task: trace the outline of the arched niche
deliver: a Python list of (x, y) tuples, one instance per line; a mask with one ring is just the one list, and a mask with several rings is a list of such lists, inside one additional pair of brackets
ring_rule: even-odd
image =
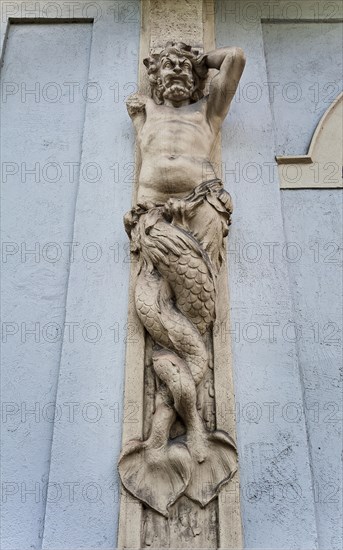
[(333, 101), (319, 122), (313, 135), (307, 155), (293, 156), (277, 156), (276, 159), (278, 165), (278, 169), (281, 189), (318, 188), (342, 188), (343, 132), (343, 92)]

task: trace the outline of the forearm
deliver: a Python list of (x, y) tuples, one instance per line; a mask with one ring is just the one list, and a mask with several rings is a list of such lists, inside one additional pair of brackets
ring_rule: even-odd
[(203, 63), (210, 69), (217, 69), (218, 73), (213, 78), (210, 85), (207, 115), (209, 119), (215, 121), (218, 125), (224, 119), (228, 111), (231, 102), (236, 90), (245, 65), (245, 58), (243, 50), (237, 47), (225, 47), (210, 52), (203, 57)]
[(209, 69), (215, 69), (220, 70), (221, 67), (224, 60), (230, 61), (230, 60), (234, 61), (240, 59), (243, 63), (245, 58), (244, 53), (242, 49), (237, 47), (223, 47), (225, 48), (220, 48), (212, 51), (204, 55), (204, 60), (206, 64)]

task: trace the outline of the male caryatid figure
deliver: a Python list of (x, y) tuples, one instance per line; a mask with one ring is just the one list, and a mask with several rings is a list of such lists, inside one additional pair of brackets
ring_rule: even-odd
[[(238, 48), (222, 48), (203, 55), (183, 43), (170, 42), (163, 51), (144, 60), (150, 79), (152, 98), (136, 93), (127, 100), (128, 110), (136, 129), (142, 159), (139, 174), (137, 203), (125, 217), (125, 228), (131, 240), (131, 250), (138, 256), (139, 268), (135, 290), (136, 312), (153, 341), (152, 363), (156, 379), (155, 404), (150, 433), (146, 440), (132, 440), (124, 446), (119, 462), (119, 472), (124, 485), (130, 493), (161, 514), (168, 516), (168, 508), (183, 494), (203, 506), (216, 497), (221, 486), (232, 478), (236, 467), (235, 443), (227, 433), (219, 430), (208, 431), (197, 408), (197, 388), (209, 367), (209, 336), (215, 318), (216, 300), (216, 279), (223, 260), (224, 238), (227, 234), (231, 211), (231, 199), (216, 174), (211, 161), (215, 141), (234, 95), (245, 64), (243, 51)], [(208, 95), (202, 95), (209, 69), (219, 70), (211, 81)]]

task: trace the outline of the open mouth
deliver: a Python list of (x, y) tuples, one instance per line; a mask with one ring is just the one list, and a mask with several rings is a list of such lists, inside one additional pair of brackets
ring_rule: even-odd
[(185, 83), (187, 79), (185, 76), (179, 75), (172, 75), (170, 76), (169, 76), (168, 80), (174, 82), (180, 82)]
[(166, 83), (167, 87), (176, 86), (174, 85), (179, 86), (183, 88), (185, 87), (186, 88), (188, 87), (188, 83), (187, 79), (183, 78), (179, 76), (174, 76), (176, 77), (170, 77)]

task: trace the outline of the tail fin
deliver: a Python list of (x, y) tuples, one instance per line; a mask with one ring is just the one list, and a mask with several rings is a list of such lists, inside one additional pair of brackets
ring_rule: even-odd
[(206, 444), (207, 450), (207, 455), (205, 460), (200, 463), (193, 458), (193, 465), (191, 479), (184, 494), (204, 507), (219, 494), (220, 488), (232, 478), (237, 470), (236, 461), (236, 447), (234, 442), (230, 436), (224, 432), (219, 430), (212, 433), (207, 432), (205, 436), (207, 440)]

